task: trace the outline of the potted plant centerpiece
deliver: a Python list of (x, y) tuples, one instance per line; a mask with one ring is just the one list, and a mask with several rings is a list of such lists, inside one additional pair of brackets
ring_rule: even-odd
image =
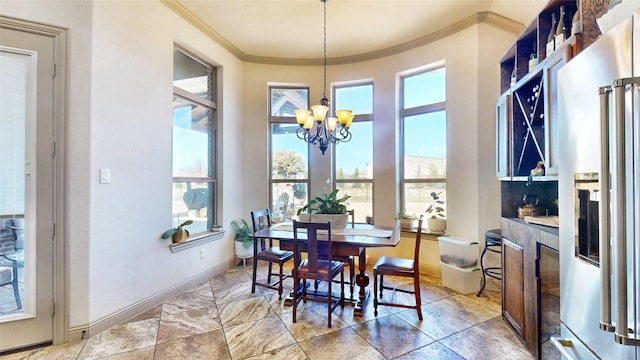
[(244, 219), (239, 219), (237, 220), (232, 220), (230, 224), (235, 233), (235, 253), (238, 258), (248, 258), (253, 256), (253, 246), (252, 248), (253, 239), (251, 238), (252, 230), (248, 224)]
[(443, 206), (444, 202), (439, 196), (442, 192), (431, 192), (430, 197), (431, 195), (433, 203), (427, 208), (425, 212), (432, 215), (427, 219), (427, 221), (429, 232), (434, 233), (439, 233), (443, 234), (446, 229), (446, 220)]
[(323, 194), (310, 200), (308, 204), (298, 210), (297, 214), (300, 221), (313, 222), (324, 222), (331, 221), (333, 229), (345, 229), (348, 221), (347, 206), (346, 201), (352, 196), (346, 195), (340, 198), (337, 195), (339, 190), (337, 189), (329, 194)]
[(189, 236), (189, 231), (183, 227), (193, 224), (193, 220), (187, 220), (182, 223), (174, 228), (172, 228), (164, 232), (161, 236), (162, 240), (171, 237), (173, 243), (178, 243), (183, 242), (187, 240)]
[(404, 209), (397, 213), (397, 219), (399, 220), (401, 229), (404, 230), (411, 230), (414, 228), (414, 224), (418, 217), (414, 214), (407, 213), (406, 209)]

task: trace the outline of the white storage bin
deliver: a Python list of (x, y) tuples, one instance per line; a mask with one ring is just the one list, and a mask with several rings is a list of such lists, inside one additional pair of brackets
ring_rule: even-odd
[(443, 286), (463, 294), (468, 294), (477, 292), (480, 287), (481, 270), (479, 267), (461, 268), (441, 262), (440, 262), (442, 281)]
[(477, 266), (479, 254), (479, 246), (477, 241), (468, 240), (452, 236), (438, 236), (439, 243), (440, 261), (444, 263), (462, 268), (467, 268)]

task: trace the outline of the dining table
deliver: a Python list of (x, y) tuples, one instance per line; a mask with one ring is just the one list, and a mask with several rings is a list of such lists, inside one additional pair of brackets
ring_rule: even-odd
[[(366, 224), (355, 224), (355, 226), (342, 229), (332, 229), (331, 233), (332, 247), (332, 254), (343, 256), (358, 256), (358, 270), (356, 277), (356, 284), (360, 288), (357, 297), (351, 296), (345, 299), (345, 303), (354, 305), (354, 316), (362, 316), (363, 307), (368, 297), (367, 287), (370, 279), (366, 273), (366, 249), (380, 247), (394, 247), (398, 245), (400, 238), (400, 231), (399, 227), (377, 226)], [(282, 222), (257, 231), (252, 234), (254, 241), (261, 239), (271, 239), (278, 240), (280, 249), (293, 251), (294, 243), (293, 222)], [(327, 241), (327, 234), (318, 233), (318, 242)], [(292, 302), (292, 295), (285, 297), (285, 305), (291, 306)], [(306, 240), (306, 233), (298, 232), (298, 240)]]

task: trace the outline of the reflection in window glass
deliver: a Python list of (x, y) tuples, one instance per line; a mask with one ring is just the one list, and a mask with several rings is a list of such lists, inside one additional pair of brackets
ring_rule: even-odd
[(446, 185), (444, 182), (440, 183), (434, 183), (417, 182), (413, 183), (405, 183), (403, 187), (404, 197), (404, 209), (406, 209), (408, 213), (412, 213), (417, 215), (424, 214), (426, 219), (432, 214), (425, 214), (426, 209), (433, 203), (432, 199), (430, 195), (433, 191), (439, 194), (440, 200), (444, 201), (445, 203), (438, 205), (445, 209), (445, 213), (446, 215)]
[(296, 215), (297, 210), (305, 205), (308, 201), (309, 174), (308, 159), (308, 144), (299, 140), (296, 134), (296, 130), (299, 126), (295, 123), (271, 122), (271, 151), (270, 155), (271, 175), (271, 210), (274, 222), (289, 220)]
[(446, 114), (444, 110), (439, 112), (422, 114), (413, 116), (408, 116), (404, 118), (404, 137), (403, 141), (404, 149), (404, 179), (411, 179), (438, 178), (446, 178)]
[(444, 67), (439, 69), (425, 72), (403, 78), (403, 108), (405, 109), (442, 102), (446, 100), (446, 75)]
[(351, 141), (344, 143), (339, 143), (336, 147), (336, 179), (373, 179), (373, 166), (372, 121), (361, 121), (359, 122), (354, 122), (350, 128), (352, 135)]
[(194, 95), (209, 100), (214, 100), (213, 90), (214, 76), (213, 68), (200, 62), (179, 49), (174, 49), (174, 62), (173, 85)]
[(282, 117), (295, 117), (295, 109), (308, 109), (308, 89), (292, 88), (271, 88), (271, 95), (270, 112), (271, 116)]
[(366, 84), (368, 85), (363, 85), (343, 87), (335, 87), (335, 104), (334, 109), (338, 110), (341, 109), (348, 109), (352, 110), (354, 115), (363, 114), (373, 114), (373, 84)]

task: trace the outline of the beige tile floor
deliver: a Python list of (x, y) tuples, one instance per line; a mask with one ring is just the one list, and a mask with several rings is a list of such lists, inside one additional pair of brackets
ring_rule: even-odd
[[(240, 267), (228, 271), (125, 322), (81, 342), (45, 347), (3, 356), (4, 359), (215, 359), (413, 359), (532, 359), (530, 355), (501, 318), (499, 284), (491, 281), (481, 297), (459, 294), (442, 286), (439, 278), (422, 275), (421, 280), (422, 305), (424, 320), (419, 321), (415, 310), (380, 306), (378, 316), (374, 316), (372, 300), (367, 302), (362, 318), (354, 318), (352, 306), (338, 307), (332, 316), (333, 328), (327, 328), (326, 304), (312, 302), (300, 303), (297, 322), (292, 324), (292, 309), (279, 300), (275, 291), (259, 287), (255, 294), (251, 294), (251, 268)], [(397, 301), (412, 302), (412, 295), (388, 292), (384, 295)], [(397, 285), (410, 284), (410, 279), (393, 280), (387, 276), (384, 282), (393, 282)], [(259, 277), (266, 278), (266, 267), (259, 267)], [(289, 279), (285, 281), (285, 288), (291, 289), (293, 282)]]

